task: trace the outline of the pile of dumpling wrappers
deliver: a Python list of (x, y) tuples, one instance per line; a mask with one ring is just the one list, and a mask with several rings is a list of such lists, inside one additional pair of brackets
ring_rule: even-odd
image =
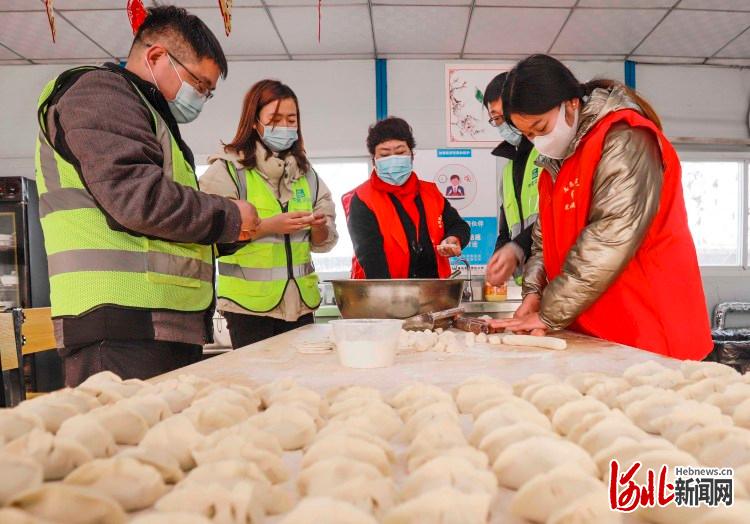
[(729, 524), (750, 522), (750, 380), (729, 367), (714, 363), (684, 362), (678, 370), (650, 361), (629, 367), (620, 377), (588, 371), (564, 377), (536, 373), (512, 385), (487, 376), (470, 378), (452, 390), (430, 384), (413, 382), (392, 393), (357, 385), (337, 387), (324, 395), (286, 379), (253, 388), (185, 375), (153, 384), (137, 380), (123, 380), (108, 371), (92, 377), (78, 387), (40, 396), (0, 412), (0, 523), (117, 523), (131, 521), (140, 524), (244, 524), (268, 522), (287, 524), (429, 523), (464, 524), (505, 521), (511, 515), (534, 523), (623, 523), (623, 515), (609, 510), (609, 462), (616, 457), (624, 468), (637, 461), (657, 472), (662, 465), (734, 467), (734, 506), (692, 509), (671, 506), (636, 509), (635, 519), (657, 523)]

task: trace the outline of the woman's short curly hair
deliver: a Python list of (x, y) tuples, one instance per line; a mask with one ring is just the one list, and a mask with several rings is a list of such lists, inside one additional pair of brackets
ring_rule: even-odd
[(367, 147), (370, 154), (374, 156), (376, 147), (382, 143), (391, 140), (400, 140), (406, 142), (410, 149), (415, 149), (416, 144), (411, 126), (403, 119), (396, 117), (389, 117), (370, 126), (367, 138)]

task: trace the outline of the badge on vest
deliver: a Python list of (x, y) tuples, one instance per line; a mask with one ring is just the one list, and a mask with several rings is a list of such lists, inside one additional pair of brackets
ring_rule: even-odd
[(305, 193), (304, 189), (299, 188), (295, 190), (294, 200), (298, 202), (301, 202), (306, 200)]
[(538, 167), (534, 167), (531, 173), (531, 181), (532, 185), (536, 185), (539, 177), (540, 171)]

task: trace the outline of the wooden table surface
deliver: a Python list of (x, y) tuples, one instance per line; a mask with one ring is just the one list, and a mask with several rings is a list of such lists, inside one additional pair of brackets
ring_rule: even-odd
[[(357, 384), (377, 387), (387, 392), (414, 381), (422, 381), (450, 388), (475, 375), (489, 375), (512, 383), (534, 373), (547, 372), (563, 378), (575, 372), (596, 371), (618, 374), (631, 365), (650, 360), (657, 360), (670, 367), (678, 367), (679, 361), (625, 346), (566, 332), (559, 336), (568, 339), (568, 349), (561, 351), (480, 344), (455, 354), (407, 351), (400, 353), (393, 367), (374, 369), (352, 369), (341, 366), (335, 353), (323, 355), (300, 354), (295, 344), (304, 342), (326, 340), (332, 337), (330, 325), (321, 324), (302, 327), (286, 333), (160, 376), (156, 380), (173, 377), (183, 374), (194, 374), (213, 380), (256, 386), (281, 378), (293, 377), (300, 384), (322, 393), (338, 385)], [(463, 335), (460, 331), (457, 338), (463, 343)]]

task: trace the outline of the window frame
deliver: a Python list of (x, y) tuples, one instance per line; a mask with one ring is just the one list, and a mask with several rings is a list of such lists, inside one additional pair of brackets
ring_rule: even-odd
[(733, 276), (745, 276), (750, 270), (750, 240), (748, 236), (750, 232), (750, 197), (748, 193), (750, 189), (749, 177), (750, 173), (750, 152), (697, 150), (681, 151), (677, 149), (679, 161), (692, 162), (737, 162), (740, 166), (739, 188), (740, 194), (739, 208), (740, 216), (738, 246), (740, 257), (739, 265), (726, 266), (706, 265), (700, 265), (701, 275), (710, 277)]

